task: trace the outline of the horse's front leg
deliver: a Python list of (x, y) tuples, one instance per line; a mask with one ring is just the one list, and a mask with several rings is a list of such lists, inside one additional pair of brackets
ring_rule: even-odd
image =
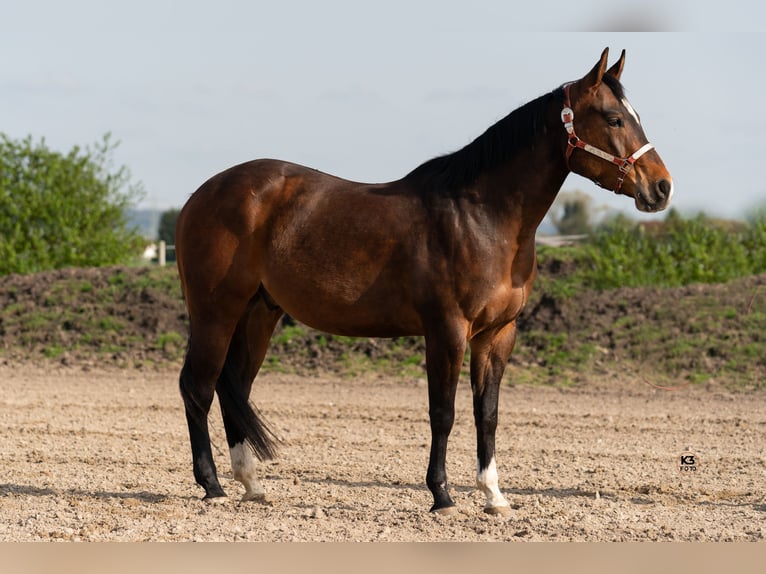
[(498, 394), (504, 371), (514, 345), (516, 336), (515, 321), (498, 330), (482, 334), (471, 341), (471, 380), (473, 395), (474, 414), (477, 433), (477, 485), (487, 498), (484, 513), (510, 515), (510, 506), (500, 491), (498, 484), (498, 478), (495, 454), (495, 437), (498, 418)]
[(448, 492), (446, 469), (446, 454), (448, 438), (454, 422), (454, 407), (456, 390), (466, 346), (466, 332), (463, 326), (447, 325), (438, 327), (426, 335), (426, 364), (428, 381), (429, 411), (431, 434), (431, 445), (429, 463), (426, 478), (427, 485), (435, 500), (430, 511), (447, 515), (456, 513), (455, 505)]

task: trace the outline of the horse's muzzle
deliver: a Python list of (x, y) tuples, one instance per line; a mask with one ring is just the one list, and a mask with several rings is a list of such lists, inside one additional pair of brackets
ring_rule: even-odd
[(644, 212), (652, 213), (662, 211), (670, 204), (673, 193), (673, 183), (671, 179), (660, 179), (649, 186), (638, 189), (635, 195), (635, 203), (638, 210)]

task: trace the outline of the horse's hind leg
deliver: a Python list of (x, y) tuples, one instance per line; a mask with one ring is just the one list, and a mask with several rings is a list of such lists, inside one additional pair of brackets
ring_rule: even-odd
[(205, 491), (205, 499), (210, 500), (226, 496), (219, 482), (211, 448), (208, 424), (208, 414), (215, 393), (216, 383), (223, 367), (232, 333), (236, 324), (236, 315), (233, 320), (225, 321), (202, 320), (192, 316), (189, 346), (180, 377), (180, 389), (184, 402), (187, 422), (189, 430), (195, 480)]
[(262, 365), (274, 328), (283, 314), (281, 309), (271, 304), (261, 291), (252, 302), (238, 324), (231, 341), (223, 373), (219, 381), (218, 391), (231, 458), (233, 477), (245, 486), (244, 500), (264, 500), (265, 492), (257, 478), (256, 465), (256, 456), (243, 431), (242, 427), (226, 406), (226, 390), (222, 385), (230, 385), (238, 387), (235, 391), (241, 399), (249, 397), (254, 379)]

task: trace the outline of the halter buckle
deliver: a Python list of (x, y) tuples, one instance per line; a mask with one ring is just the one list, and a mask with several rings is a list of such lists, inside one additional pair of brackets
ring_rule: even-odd
[(573, 124), (574, 114), (573, 110), (569, 107), (564, 107), (561, 112), (561, 119), (568, 134), (572, 134), (574, 130)]

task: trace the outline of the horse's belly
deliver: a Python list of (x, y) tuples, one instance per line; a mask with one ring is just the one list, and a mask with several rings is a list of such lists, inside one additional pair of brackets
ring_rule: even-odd
[(262, 283), (273, 300), (287, 313), (304, 324), (329, 333), (352, 336), (387, 337), (422, 334), (422, 324), (408, 291), (404, 286), (408, 282), (402, 271), (396, 276), (389, 271), (374, 273), (366, 272), (360, 268), (353, 270), (318, 266), (312, 269), (303, 268), (287, 265), (266, 275)]
[(382, 303), (377, 305), (347, 304), (337, 301), (331, 301), (318, 297), (311, 301), (302, 301), (287, 295), (280, 297), (278, 294), (275, 298), (282, 309), (293, 318), (317, 330), (338, 335), (366, 337), (392, 337), (424, 334), (420, 318), (408, 307)]

